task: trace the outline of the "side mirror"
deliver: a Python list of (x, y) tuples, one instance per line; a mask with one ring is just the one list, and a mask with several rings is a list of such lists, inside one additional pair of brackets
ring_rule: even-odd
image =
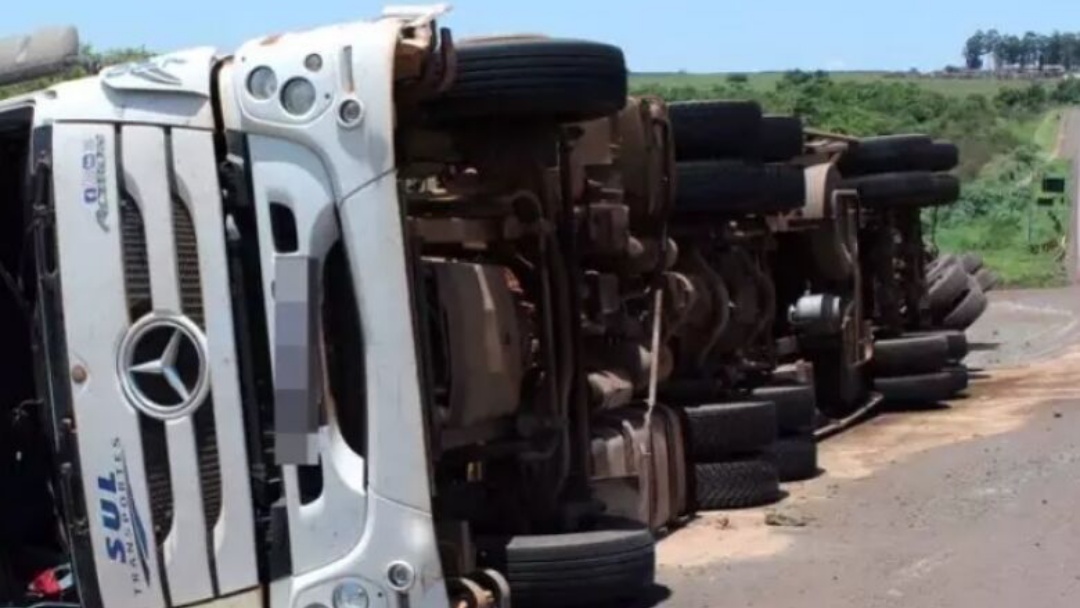
[(77, 31), (74, 27), (59, 27), (40, 30), (30, 35), (17, 36), (0, 39), (0, 86), (12, 84), (59, 73), (77, 62), (79, 55), (79, 39)]

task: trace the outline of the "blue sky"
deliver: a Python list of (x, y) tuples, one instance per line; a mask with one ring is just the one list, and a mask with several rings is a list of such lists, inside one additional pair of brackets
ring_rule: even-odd
[[(458, 0), (446, 23), (459, 35), (525, 31), (604, 40), (624, 47), (632, 71), (749, 71), (779, 69), (929, 69), (960, 62), (961, 43), (976, 29), (992, 27), (1021, 34), (1026, 30), (1080, 29), (1080, 3), (1076, 0), (899, 0), (773, 0), (769, 1), (695, 0)], [(367, 17), (376, 14), (384, 3), (365, 0), (101, 0), (42, 0), (18, 3), (19, 10), (5, 12), (0, 28), (3, 34), (18, 33), (46, 24), (69, 23), (79, 26), (84, 40), (102, 48), (142, 44), (159, 51), (209, 44), (230, 50), (246, 39), (268, 33)], [(396, 0), (398, 4), (417, 3), (413, 0)]]

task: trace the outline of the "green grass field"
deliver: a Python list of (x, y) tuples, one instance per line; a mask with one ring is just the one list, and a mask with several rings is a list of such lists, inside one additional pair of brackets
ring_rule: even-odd
[(1018, 171), (1016, 160), (1012, 155), (1005, 155), (992, 161), (984, 167), (981, 175), (984, 181), (996, 182), (1003, 195), (1001, 207), (965, 221), (941, 227), (933, 237), (943, 252), (975, 252), (983, 257), (987, 265), (1003, 277), (1003, 287), (1046, 287), (1063, 285), (1066, 279), (1058, 247), (1070, 214), (1070, 203), (1065, 197), (1057, 198), (1049, 208), (1035, 205), (1039, 190), (1039, 180), (1044, 176), (1060, 176), (1072, 181), (1071, 163), (1056, 157), (1058, 140), (1065, 109), (1054, 108), (1030, 120), (1018, 123), (1011, 128), (1021, 141), (1030, 142), (1038, 149), (1031, 166)]
[(1060, 130), (1065, 110), (1059, 108), (1051, 110), (1044, 115), (1035, 128), (1032, 139), (1041, 151), (1048, 157), (1052, 157), (1056, 156), (1059, 140)]
[[(1031, 81), (1012, 80), (976, 79), (971, 80), (935, 78), (924, 76), (911, 76), (901, 73), (871, 72), (831, 72), (830, 77), (836, 81), (871, 82), (876, 81), (906, 83), (913, 83), (930, 90), (948, 95), (961, 96), (972, 94), (994, 95), (1003, 88), (1023, 88), (1029, 85)], [(669, 87), (684, 86), (710, 87), (716, 84), (729, 84), (729, 74), (716, 73), (712, 74), (672, 73), (642, 73), (631, 75), (631, 86), (639, 86), (651, 84)], [(772, 89), (783, 76), (783, 72), (746, 73), (747, 79), (746, 86), (752, 90), (764, 91)]]

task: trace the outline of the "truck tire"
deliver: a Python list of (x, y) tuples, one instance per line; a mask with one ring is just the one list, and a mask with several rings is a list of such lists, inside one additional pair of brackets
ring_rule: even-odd
[(880, 173), (916, 171), (950, 171), (959, 164), (959, 152), (957, 146), (949, 142), (935, 141), (924, 135), (897, 135), (863, 139), (844, 154), (838, 163), (842, 174), (850, 177)]
[(927, 171), (938, 172), (953, 171), (960, 162), (960, 151), (955, 144), (950, 144), (945, 141), (932, 141), (928, 144), (918, 145), (918, 139), (912, 139), (914, 145), (905, 151), (893, 148), (896, 152), (891, 158), (881, 157), (874, 165), (868, 165), (869, 170), (864, 170), (860, 167), (850, 167), (846, 175), (850, 176), (883, 173), (914, 171)]
[(798, 156), (802, 155), (804, 143), (804, 126), (802, 121), (799, 117), (791, 116), (764, 116), (762, 119), (758, 147), (757, 159), (763, 162), (786, 162)]
[(982, 257), (976, 254), (968, 252), (959, 257), (960, 263), (965, 271), (969, 274), (975, 274), (983, 267), (984, 263)]
[(768, 455), (777, 468), (779, 479), (782, 483), (804, 481), (816, 477), (820, 471), (818, 465), (818, 447), (811, 432), (779, 440), (766, 451)]
[(753, 398), (772, 402), (776, 405), (777, 419), (777, 431), (781, 438), (801, 432), (813, 425), (815, 421), (816, 409), (815, 391), (813, 386), (800, 384), (798, 385), (782, 385), (762, 387), (755, 389), (752, 394)]
[(984, 293), (991, 291), (1000, 283), (1001, 277), (995, 272), (987, 268), (981, 268), (975, 273), (975, 278)]
[(957, 146), (949, 142), (939, 141), (934, 141), (930, 145), (920, 156), (920, 161), (909, 170), (922, 170), (938, 172), (942, 172), (951, 171), (959, 165), (959, 151)]
[(777, 439), (777, 405), (771, 402), (760, 401), (754, 402), (715, 404), (685, 409), (688, 421), (689, 456), (692, 462), (715, 462), (735, 454), (759, 451)]
[(805, 179), (802, 168), (788, 165), (756, 165), (733, 161), (695, 161), (677, 163), (677, 191), (675, 209), (677, 214), (714, 214), (729, 215), (782, 213), (801, 208), (804, 204), (806, 193)]
[(762, 110), (758, 103), (750, 101), (715, 101), (693, 101), (672, 103), (668, 107), (676, 148), (676, 159), (682, 161), (748, 158), (753, 156), (758, 148), (762, 122)]
[(618, 47), (590, 41), (524, 38), (498, 38), (463, 44), (457, 47), (457, 76), (449, 90), (428, 105), (429, 115), (437, 123), (549, 120), (556, 122), (577, 122), (614, 114), (625, 106), (628, 86), (624, 54)]
[(703, 463), (695, 465), (695, 492), (697, 509), (704, 511), (747, 508), (765, 505), (778, 501), (781, 497), (777, 467), (765, 454), (749, 459), (715, 463)]
[(846, 179), (843, 187), (854, 189), (859, 193), (860, 201), (868, 207), (881, 209), (898, 208), (911, 208), (946, 205), (954, 202), (959, 198), (960, 190), (959, 180), (955, 176), (928, 172), (908, 172), (904, 173), (884, 173)]
[(881, 376), (896, 376), (935, 372), (940, 370), (947, 364), (949, 357), (949, 347), (947, 339), (941, 335), (923, 335), (921, 336), (907, 336), (896, 339), (876, 341), (874, 345), (874, 372)]
[(628, 522), (618, 528), (568, 534), (519, 536), (506, 540), (482, 540), (480, 556), (484, 565), (502, 572), (509, 583), (514, 606), (593, 606), (634, 597), (655, 581), (655, 540), (651, 532), (643, 525)]
[(950, 361), (956, 362), (965, 358), (969, 353), (969, 348), (967, 338), (965, 333), (961, 331), (947, 330), (921, 330), (912, 332), (911, 336), (940, 336), (944, 338), (948, 346), (948, 357)]
[(944, 371), (951, 375), (954, 385), (954, 389), (957, 394), (965, 391), (970, 387), (970, 372), (965, 366), (959, 365), (947, 367)]
[(947, 401), (966, 389), (968, 385), (968, 375), (965, 369), (956, 367), (929, 374), (924, 374), (875, 379), (875, 389), (882, 394), (886, 401), (894, 403), (907, 404), (922, 403), (926, 404)]
[(941, 324), (944, 328), (961, 331), (965, 330), (977, 321), (986, 310), (988, 306), (988, 299), (972, 276), (968, 292), (956, 305), (955, 308), (944, 317)]
[(932, 311), (947, 312), (951, 309), (969, 288), (969, 276), (959, 264), (954, 264), (946, 267), (929, 281), (928, 292), (929, 303)]
[(925, 271), (928, 281), (934, 275), (940, 272), (949, 265), (957, 263), (959, 261), (959, 257), (954, 254), (946, 254), (938, 257), (926, 265)]

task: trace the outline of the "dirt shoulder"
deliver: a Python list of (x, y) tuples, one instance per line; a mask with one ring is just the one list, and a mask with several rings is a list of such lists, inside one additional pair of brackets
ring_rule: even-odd
[[(1071, 289), (1046, 292), (1002, 292), (972, 337), (978, 350), (972, 357), (989, 371), (978, 374), (967, 396), (939, 409), (916, 412), (889, 412), (820, 445), (820, 461), (825, 472), (815, 480), (786, 486), (790, 498), (775, 507), (704, 515), (662, 541), (658, 549), (661, 582), (674, 593), (664, 606), (910, 605), (912, 590), (955, 567), (945, 588), (954, 602), (939, 605), (976, 606), (965, 597), (989, 599), (985, 594), (964, 592), (964, 578), (1003, 562), (999, 537), (1011, 535), (993, 509), (1014, 508), (1025, 484), (1033, 483), (1025, 463), (1043, 463), (1057, 475), (1075, 478), (1075, 471), (1059, 465), (1062, 454), (1080, 453), (1080, 390), (1075, 371), (1080, 369), (1080, 333), (1076, 322), (1080, 293)], [(1032, 520), (1017, 528), (1016, 534), (1032, 535), (1054, 522)], [(1068, 501), (1050, 485), (1043, 489), (1048, 501)], [(1074, 581), (1070, 577), (1046, 582), (1051, 589), (1064, 589)], [(950, 542), (971, 552), (961, 559), (949, 555)], [(1080, 547), (1057, 549), (1080, 562)], [(937, 596), (929, 592), (917, 605), (937, 605)], [(986, 579), (967, 581), (974, 588), (986, 587)], [(920, 532), (909, 541), (904, 535), (909, 528)], [(979, 557), (983, 551), (997, 551), (997, 557)], [(1065, 511), (1053, 511), (1052, 518), (1066, 517)], [(1041, 559), (1036, 553), (1022, 559)]]

